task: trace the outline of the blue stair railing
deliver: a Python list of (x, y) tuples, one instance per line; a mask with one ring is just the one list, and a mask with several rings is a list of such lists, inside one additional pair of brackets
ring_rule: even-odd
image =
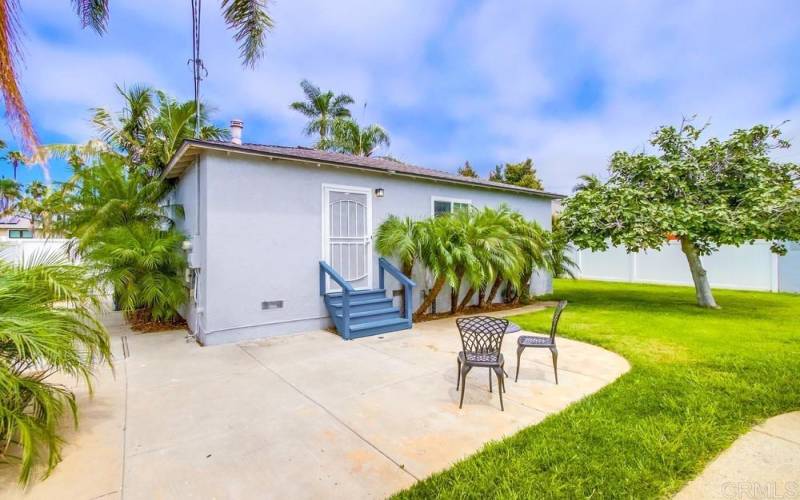
[(416, 286), (416, 285), (410, 278), (405, 275), (396, 267), (383, 257), (379, 257), (379, 288), (385, 289), (385, 272), (389, 273), (403, 285), (404, 295), (404, 317), (410, 322), (412, 319), (413, 304), (412, 303), (412, 288)]
[(324, 261), (320, 261), (319, 284), (320, 282), (320, 295), (325, 297), (326, 291), (326, 274), (341, 287), (342, 291), (343, 334), (345, 339), (350, 340), (350, 331), (349, 324), (350, 316), (349, 312), (350, 306), (350, 295), (354, 290), (352, 286), (327, 263)]

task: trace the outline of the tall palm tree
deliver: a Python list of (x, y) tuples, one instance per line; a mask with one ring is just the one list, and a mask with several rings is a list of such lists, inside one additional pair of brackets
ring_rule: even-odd
[[(17, 67), (21, 57), (19, 42), (22, 31), (19, 22), (20, 5), (18, 0), (0, 0), (0, 91), (3, 97), (7, 122), (14, 128), (18, 129), (24, 144), (33, 152), (38, 148), (38, 141), (19, 85)], [(240, 57), (244, 65), (253, 66), (263, 55), (266, 36), (274, 24), (268, 13), (265, 0), (221, 0), (220, 4), (224, 20), (228, 28), (234, 31), (234, 38), (240, 45)], [(109, 0), (70, 0), (84, 28), (88, 27), (102, 35), (107, 29), (109, 14)]]
[(93, 108), (93, 114), (92, 122), (101, 139), (114, 148), (124, 151), (131, 157), (134, 163), (141, 161), (145, 154), (145, 148), (150, 137), (151, 124), (157, 111), (155, 92), (150, 86), (136, 85), (126, 88), (116, 84), (117, 93), (123, 98), (124, 103), (122, 109), (115, 113), (105, 108)]
[(290, 104), (290, 108), (299, 112), (310, 119), (303, 132), (307, 135), (319, 134), (318, 147), (324, 144), (332, 130), (335, 119), (351, 117), (351, 113), (347, 106), (354, 103), (353, 98), (346, 94), (334, 95), (333, 91), (321, 92), (319, 87), (304, 79), (300, 84), (306, 97), (305, 101), (296, 101)]
[[(136, 85), (126, 88), (117, 85), (116, 89), (123, 101), (123, 107), (118, 111), (95, 107), (92, 121), (100, 138), (91, 140), (84, 145), (64, 144), (53, 144), (40, 147), (32, 161), (44, 165), (52, 158), (80, 160), (81, 163), (88, 163), (105, 153), (116, 151), (125, 155), (131, 165), (144, 165), (151, 177), (160, 174), (184, 139), (195, 137), (195, 123), (197, 116), (194, 101), (180, 102), (163, 92), (147, 86)], [(209, 140), (225, 140), (229, 138), (229, 130), (216, 126), (211, 122), (208, 108), (201, 102), (198, 138)]]
[(345, 118), (335, 120), (333, 124), (333, 137), (320, 142), (320, 149), (329, 149), (340, 152), (358, 156), (371, 156), (379, 147), (384, 146), (388, 147), (390, 144), (390, 139), (388, 133), (380, 125), (374, 124), (362, 128), (352, 119)]
[(17, 176), (18, 169), (21, 164), (26, 164), (27, 160), (24, 154), (20, 151), (10, 151), (5, 155), (5, 159), (11, 164), (13, 171), (13, 179), (16, 180)]

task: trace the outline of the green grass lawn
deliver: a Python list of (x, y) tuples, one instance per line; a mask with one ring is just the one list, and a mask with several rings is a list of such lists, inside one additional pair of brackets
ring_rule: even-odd
[[(645, 498), (669, 496), (702, 470), (708, 462), (754, 425), (771, 416), (800, 409), (800, 295), (716, 290), (715, 296), (722, 309), (708, 311), (694, 306), (694, 292), (691, 288), (580, 281), (557, 280), (554, 296), (571, 301), (562, 317), (559, 335), (595, 344), (625, 356), (633, 369), (610, 385), (538, 424), (502, 441), (488, 444), (481, 452), (399, 494), (404, 498), (450, 497), (455, 498), (608, 497)], [(552, 309), (512, 318), (526, 330), (547, 331)]]

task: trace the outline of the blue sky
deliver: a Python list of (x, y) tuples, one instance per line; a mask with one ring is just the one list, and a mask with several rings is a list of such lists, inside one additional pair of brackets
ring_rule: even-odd
[[(240, 66), (237, 47), (222, 23), (217, 1), (205, 0), (201, 47), (209, 75), (203, 86), (203, 98), (216, 108), (215, 119), (223, 126), (233, 117), (245, 120), (245, 141), (286, 145), (309, 145), (312, 140), (302, 135), (304, 120), (287, 105), (302, 96), (298, 83), (304, 77), (327, 89), (349, 92), (358, 102), (353, 114), (359, 121), (380, 123), (389, 130), (393, 143), (386, 153), (410, 163), (452, 171), (468, 159), (484, 176), (496, 163), (532, 157), (547, 189), (568, 193), (581, 173), (602, 173), (613, 151), (642, 149), (654, 128), (693, 115), (712, 122), (710, 133), (719, 135), (760, 122), (785, 125), (786, 134), (797, 142), (800, 105), (800, 2), (606, 1), (498, 1), (404, 0), (400, 1), (346, 0), (276, 0), (269, 5), (277, 26), (267, 41), (266, 57), (254, 71)], [(92, 137), (89, 107), (120, 107), (113, 84), (148, 83), (186, 100), (191, 97), (189, 0), (110, 0), (112, 12), (108, 33), (103, 37), (81, 30), (68, 0), (25, 0), (23, 4), (25, 67), (20, 71), (24, 92), (42, 142), (82, 142)], [(42, 176), (39, 168), (21, 173), (23, 183)], [(798, 161), (800, 148), (781, 153), (783, 161)], [(53, 178), (62, 180), (67, 174), (63, 165), (53, 165)], [(10, 175), (10, 169), (0, 165), (0, 175)], [(0, 137), (12, 141), (6, 127)]]

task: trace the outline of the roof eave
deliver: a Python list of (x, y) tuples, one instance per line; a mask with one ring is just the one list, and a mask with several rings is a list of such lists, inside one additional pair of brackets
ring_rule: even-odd
[(324, 164), (339, 167), (350, 168), (387, 175), (394, 175), (426, 179), (430, 181), (458, 184), (475, 188), (492, 189), (539, 196), (554, 199), (562, 199), (566, 197), (560, 194), (537, 190), (511, 185), (485, 184), (456, 179), (423, 174), (398, 171), (388, 171), (381, 169), (367, 166), (329, 160), (322, 160), (302, 158), (293, 155), (254, 150), (233, 144), (214, 144), (194, 139), (185, 139), (167, 166), (162, 174), (162, 178), (180, 177), (184, 169), (179, 168), (181, 164), (190, 163), (193, 158), (187, 160), (183, 157), (193, 149), (202, 149), (236, 153), (261, 157), (276, 158), (303, 163), (308, 163), (320, 165)]

